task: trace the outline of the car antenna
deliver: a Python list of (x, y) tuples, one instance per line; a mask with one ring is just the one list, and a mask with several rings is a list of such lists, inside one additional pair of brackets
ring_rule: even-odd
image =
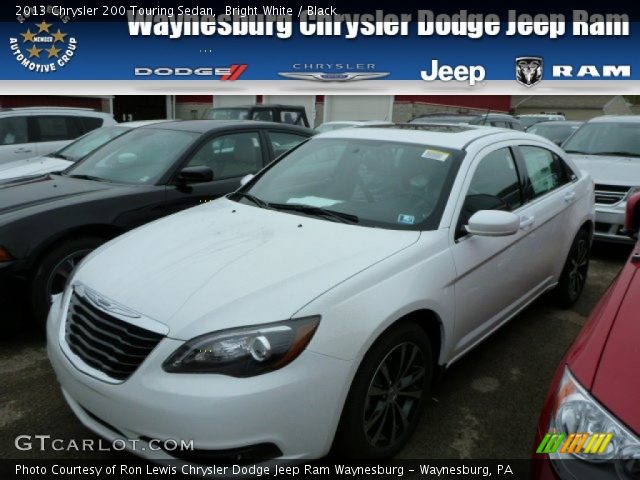
[(487, 119), (488, 121), (488, 116), (490, 113), (490, 108), (488, 108), (486, 114), (484, 116), (483, 125), (486, 125)]

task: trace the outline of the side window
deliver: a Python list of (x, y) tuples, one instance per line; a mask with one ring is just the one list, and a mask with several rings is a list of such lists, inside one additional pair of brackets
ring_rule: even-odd
[(95, 117), (78, 117), (78, 120), (80, 120), (82, 125), (82, 134), (83, 134), (96, 129), (102, 126), (104, 122), (103, 118)]
[(39, 137), (37, 141), (44, 142), (76, 139), (80, 134), (79, 130), (74, 117), (62, 116), (36, 116), (38, 117), (33, 117), (36, 123), (37, 129), (39, 132)]
[(252, 115), (252, 120), (273, 122), (274, 120), (273, 115), (273, 111), (269, 110), (256, 110)]
[(466, 224), (473, 214), (481, 210), (502, 210), (511, 211), (522, 205), (519, 177), (514, 158), (509, 148), (503, 148), (490, 153), (483, 158), (478, 165), (473, 175), (461, 213), (459, 223), (459, 227)]
[(491, 124), (492, 126), (502, 128), (510, 128), (510, 127), (508, 123), (504, 121), (492, 121)]
[(280, 121), (283, 123), (295, 125), (302, 125), (302, 117), (300, 113), (295, 111), (290, 111), (284, 110), (280, 112), (281, 117)]
[(258, 171), (262, 166), (262, 150), (258, 132), (244, 132), (217, 136), (205, 142), (195, 153), (189, 161), (188, 166), (206, 166), (212, 168), (215, 180), (243, 176)]
[(28, 142), (28, 134), (27, 117), (23, 116), (16, 117), (12, 117), (0, 118), (0, 145), (5, 145), (22, 144)]
[(553, 190), (566, 183), (568, 179), (561, 160), (553, 153), (543, 148), (531, 146), (522, 146), (520, 149), (527, 174), (530, 184), (526, 192), (529, 199), (535, 199)]
[(293, 148), (307, 139), (307, 137), (291, 133), (274, 131), (268, 131), (267, 134), (273, 150), (274, 158), (276, 158)]

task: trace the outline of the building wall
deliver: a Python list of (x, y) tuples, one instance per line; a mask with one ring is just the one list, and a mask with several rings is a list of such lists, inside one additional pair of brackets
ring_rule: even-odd
[(201, 119), (206, 109), (209, 108), (213, 105), (213, 95), (178, 95), (175, 99), (175, 119), (188, 120)]
[(109, 111), (109, 97), (76, 97), (39, 95), (19, 96), (0, 95), (0, 108), (43, 107), (41, 106), (62, 107), (87, 108), (107, 112)]

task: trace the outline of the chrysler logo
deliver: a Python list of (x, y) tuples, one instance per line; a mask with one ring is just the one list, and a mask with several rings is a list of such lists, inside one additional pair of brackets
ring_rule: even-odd
[(328, 82), (342, 82), (368, 80), (383, 78), (391, 74), (388, 72), (337, 72), (333, 73), (327, 72), (297, 72), (278, 72), (279, 75), (286, 78), (300, 80), (306, 80)]
[(96, 307), (101, 310), (118, 315), (130, 318), (140, 318), (140, 315), (127, 308), (120, 305), (112, 301), (92, 290), (86, 287), (83, 287), (83, 292), (77, 292), (81, 294)]

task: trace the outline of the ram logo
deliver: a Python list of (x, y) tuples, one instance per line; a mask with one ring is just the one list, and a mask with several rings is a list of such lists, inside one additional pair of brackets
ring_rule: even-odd
[(516, 57), (516, 81), (521, 84), (527, 87), (534, 86), (542, 80), (543, 59), (540, 57)]
[(582, 78), (586, 77), (591, 78), (631, 78), (631, 65), (603, 65), (599, 66), (593, 65), (581, 65), (577, 67), (570, 65), (553, 65), (552, 70), (552, 76), (555, 78)]

